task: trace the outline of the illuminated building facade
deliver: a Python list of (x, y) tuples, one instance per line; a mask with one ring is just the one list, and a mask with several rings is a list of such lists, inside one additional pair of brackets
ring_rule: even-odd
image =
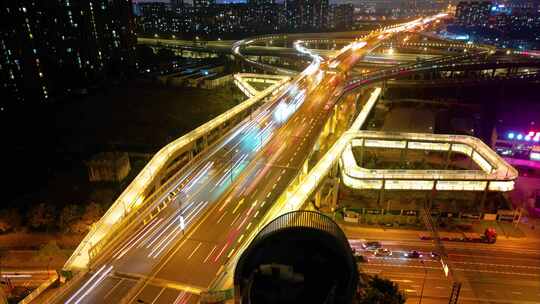
[(288, 28), (294, 31), (299, 31), (319, 29), (324, 29), (328, 28), (327, 15), (328, 17), (329, 4), (328, 0), (286, 0), (285, 5), (286, 14), (288, 22)]
[(486, 26), (489, 20), (492, 3), (488, 1), (474, 1), (468, 2), (462, 1), (457, 5), (456, 12), (456, 25), (463, 26)]
[(353, 25), (353, 17), (354, 8), (352, 4), (338, 4), (336, 5), (330, 5), (329, 18), (329, 28), (333, 30), (344, 30), (351, 29)]
[(0, 14), (4, 29), (0, 37), (0, 78), (2, 83), (0, 108), (4, 110), (17, 105), (46, 102), (77, 90), (85, 90), (88, 85), (97, 82), (110, 72), (116, 72), (134, 63), (132, 56), (134, 52), (134, 31), (131, 14), (131, 1), (119, 0), (112, 1), (104, 0), (92, 0), (88, 1), (76, 0), (50, 1), (22, 0), (22, 1), (7, 1)]

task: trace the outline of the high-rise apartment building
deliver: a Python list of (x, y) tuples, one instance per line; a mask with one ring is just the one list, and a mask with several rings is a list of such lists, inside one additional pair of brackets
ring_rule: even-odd
[(328, 17), (329, 4), (328, 0), (286, 0), (285, 4), (286, 6), (286, 15), (288, 20), (289, 28), (294, 31), (298, 31), (318, 29), (324, 29), (328, 28)]
[(353, 25), (354, 15), (353, 17), (354, 12), (354, 8), (352, 4), (331, 4), (330, 7), (328, 17), (329, 21), (328, 22), (329, 29), (336, 30), (350, 30)]
[(75, 90), (85, 88), (91, 83), (97, 82), (110, 72), (111, 68), (117, 71), (134, 64), (132, 57), (134, 50), (134, 35), (130, 0), (69, 0), (53, 1), (22, 0), (18, 1), (7, 1), (1, 9), (0, 18), (3, 30), (0, 34), (0, 72), (1, 92), (0, 109), (5, 110), (13, 106), (47, 101)]
[(468, 27), (483, 27), (487, 25), (489, 20), (492, 4), (488, 1), (463, 1), (459, 2), (456, 8), (456, 25)]
[(193, 6), (196, 8), (203, 7), (207, 7), (215, 4), (215, 0), (193, 0)]

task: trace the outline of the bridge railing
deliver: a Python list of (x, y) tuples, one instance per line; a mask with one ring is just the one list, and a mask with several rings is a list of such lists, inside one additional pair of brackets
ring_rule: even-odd
[(204, 136), (222, 125), (226, 122), (236, 117), (241, 113), (273, 94), (277, 88), (281, 88), (289, 81), (289, 77), (272, 86), (199, 127), (183, 136), (170, 143), (156, 153), (153, 157), (111, 206), (98, 222), (95, 223), (63, 267), (68, 270), (78, 269), (87, 267), (93, 255), (100, 251), (101, 247), (96, 245), (105, 243), (109, 239), (127, 223), (126, 219), (135, 213), (133, 212), (146, 206), (150, 203), (145, 196), (149, 191), (160, 179), (160, 174), (170, 160), (176, 156), (177, 152), (193, 144)]
[[(341, 158), (343, 182), (349, 187), (359, 189), (376, 189), (441, 190), (498, 191), (511, 191), (514, 186), (514, 181), (517, 177), (517, 171), (509, 165), (484, 143), (480, 140), (471, 136), (459, 135), (448, 135), (413, 133), (362, 131), (357, 131), (343, 153)], [(461, 153), (466, 155), (479, 166), (481, 170), (418, 170), (396, 169), (366, 169), (358, 165), (352, 151), (352, 147), (364, 147), (443, 151), (447, 153)]]

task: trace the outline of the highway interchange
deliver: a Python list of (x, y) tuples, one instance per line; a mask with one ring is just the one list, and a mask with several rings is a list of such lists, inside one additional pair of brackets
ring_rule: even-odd
[[(241, 242), (247, 232), (255, 226), (257, 222), (295, 176), (311, 150), (337, 99), (332, 97), (344, 79), (340, 74), (322, 73), (319, 68), (319, 57), (314, 55), (313, 63), (283, 92), (275, 99), (262, 107), (228, 133), (195, 163), (185, 169), (185, 173), (178, 179), (174, 199), (159, 214), (146, 224), (141, 223), (128, 231), (123, 231), (117, 243), (111, 245), (93, 264), (93, 269), (54, 300), (58, 303), (94, 303), (99, 302), (118, 303), (124, 298), (151, 303), (171, 303), (170, 298), (176, 296), (179, 303), (197, 302), (199, 291), (207, 289)], [(350, 48), (336, 58), (335, 65), (347, 71), (365, 52), (362, 47), (369, 43), (376, 44), (382, 39), (374, 37), (360, 47)], [(178, 290), (186, 290), (194, 292), (182, 292)], [(163, 200), (168, 201), (167, 195)]]
[[(237, 252), (241, 244), (298, 172), (311, 151), (328, 117), (345, 80), (344, 73), (322, 73), (320, 63), (315, 60), (310, 66), (273, 100), (267, 103), (226, 134), (201, 157), (184, 169), (169, 195), (164, 195), (162, 201), (168, 205), (150, 220), (140, 219), (126, 231), (122, 231), (101, 255), (93, 261), (91, 270), (54, 299), (55, 303), (195, 303), (200, 300), (198, 294), (210, 287), (216, 276), (225, 271), (225, 265)], [(366, 271), (374, 273), (381, 272), (403, 284), (413, 298), (416, 294), (418, 282), (423, 280), (424, 266), (418, 268), (417, 262), (390, 258), (373, 258), (365, 267)], [(382, 35), (376, 35), (343, 51), (333, 62), (334, 71), (348, 71), (369, 50), (387, 37)], [(425, 261), (429, 285), (423, 296), (431, 301), (438, 301), (442, 293), (447, 297), (439, 264), (435, 261)], [(484, 265), (474, 263), (473, 255), (466, 256), (468, 248), (460, 249), (449, 249), (450, 257), (459, 263), (462, 254), (465, 274)], [(533, 268), (524, 267), (520, 271), (527, 273), (540, 265), (540, 256), (532, 254)], [(391, 249), (407, 249), (411, 244), (387, 243)], [(503, 267), (506, 256), (496, 256), (497, 267)], [(531, 292), (517, 291), (526, 297), (533, 297)], [(469, 284), (485, 284), (484, 279)], [(430, 247), (413, 241), (414, 246)], [(519, 273), (520, 277), (533, 277)], [(474, 294), (465, 297), (475, 298)], [(464, 295), (468, 289), (465, 284)]]

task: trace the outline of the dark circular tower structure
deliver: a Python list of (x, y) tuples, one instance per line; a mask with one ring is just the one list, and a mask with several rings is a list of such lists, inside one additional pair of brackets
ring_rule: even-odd
[(234, 279), (236, 299), (236, 303), (251, 303), (255, 304), (276, 303), (284, 304), (291, 303), (351, 303), (356, 291), (358, 280), (358, 274), (355, 261), (349, 244), (344, 234), (337, 224), (328, 217), (317, 212), (309, 211), (297, 211), (284, 214), (273, 220), (261, 230), (241, 256), (235, 268)]

